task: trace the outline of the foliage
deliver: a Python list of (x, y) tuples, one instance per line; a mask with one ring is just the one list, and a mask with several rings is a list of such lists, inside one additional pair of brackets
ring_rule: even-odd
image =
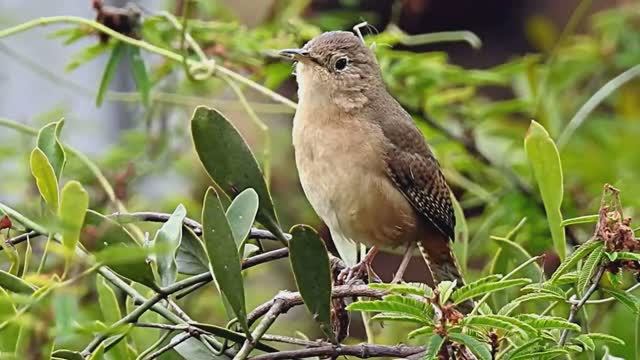
[[(0, 125), (33, 137), (27, 147), (3, 145), (0, 160), (16, 162), (22, 170), (3, 175), (2, 192), (27, 194), (8, 204), (0, 203), (3, 268), (0, 272), (0, 357), (76, 359), (188, 358), (192, 359), (243, 358), (293, 349), (347, 351), (350, 346), (335, 344), (353, 312), (370, 313), (369, 340), (378, 343), (361, 351), (408, 351), (395, 357), (505, 359), (592, 358), (609, 354), (634, 358), (639, 329), (615, 325), (640, 315), (640, 303), (631, 284), (640, 271), (640, 247), (627, 216), (640, 206), (640, 184), (637, 180), (636, 138), (640, 135), (637, 81), (629, 79), (612, 87), (608, 80), (640, 64), (639, 7), (631, 4), (593, 15), (588, 34), (558, 38), (552, 53), (521, 56), (489, 69), (466, 69), (451, 63), (443, 52), (418, 53), (399, 49), (408, 39), (393, 27), (364, 39), (374, 46), (388, 88), (414, 117), (435, 151), (458, 202), (456, 252), (465, 272), (466, 285), (406, 283), (337, 284), (335, 274), (340, 265), (310, 225), (297, 225), (286, 235), (282, 224), (315, 222), (297, 188), (291, 164), (281, 159), (290, 146), (280, 129), (267, 127), (268, 113), (291, 114), (296, 103), (276, 92), (290, 75), (291, 66), (271, 60), (266, 50), (296, 46), (330, 27), (347, 26), (355, 16), (351, 10), (302, 19), (303, 1), (279, 6), (274, 15), (258, 27), (245, 28), (221, 7), (199, 1), (192, 10), (199, 18), (177, 19), (165, 11), (140, 18), (135, 11), (126, 14), (138, 27), (124, 31), (93, 20), (68, 16), (40, 19), (0, 31), (0, 39), (41, 24), (66, 23), (52, 36), (66, 45), (84, 43), (85, 47), (69, 59), (69, 71), (103, 56), (108, 60), (92, 94), (97, 106), (114, 101), (128, 101), (144, 112), (147, 121), (122, 136), (121, 142), (94, 161), (62, 140), (80, 127), (46, 113), (38, 130), (0, 117)], [(163, 197), (145, 196), (143, 180), (161, 179), (173, 170), (191, 189), (167, 188)], [(138, 92), (122, 93), (109, 90), (112, 78), (126, 60)], [(304, 302), (309, 314), (278, 320), (279, 315)], [(229, 89), (238, 101), (214, 100), (214, 109), (202, 105)], [(470, 314), (459, 313), (455, 305), (472, 299), (476, 306)], [(499, 89), (512, 95), (506, 100), (490, 99), (487, 89)], [(191, 118), (189, 130), (184, 122), (166, 122), (171, 113)], [(600, 101), (589, 96), (602, 89), (616, 94)], [(575, 127), (574, 116), (585, 102), (586, 116)], [(273, 261), (290, 255), (290, 267)], [(115, 16), (107, 6), (99, 11), (103, 17)], [(256, 102), (257, 92), (271, 101)], [(322, 340), (310, 341), (299, 330)], [(619, 188), (628, 208), (621, 207)], [(353, 334), (345, 343), (357, 342)], [(335, 355), (331, 352), (304, 356)]]

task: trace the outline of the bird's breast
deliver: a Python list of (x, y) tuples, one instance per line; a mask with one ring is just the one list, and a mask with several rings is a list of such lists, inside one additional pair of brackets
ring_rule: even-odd
[(377, 125), (355, 116), (323, 109), (300, 107), (294, 119), (293, 138), (297, 165), (301, 183), (305, 193), (313, 208), (331, 229), (332, 233), (337, 231), (352, 240), (371, 245), (394, 247), (404, 243), (415, 236), (416, 218), (415, 213), (409, 203), (389, 179), (386, 172), (384, 135)]

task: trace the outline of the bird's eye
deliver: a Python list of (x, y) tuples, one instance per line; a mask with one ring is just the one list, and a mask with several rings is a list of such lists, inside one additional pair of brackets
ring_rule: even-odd
[(335, 70), (340, 71), (344, 70), (347, 67), (348, 63), (348, 58), (346, 57), (342, 57), (338, 59), (337, 59), (334, 65)]

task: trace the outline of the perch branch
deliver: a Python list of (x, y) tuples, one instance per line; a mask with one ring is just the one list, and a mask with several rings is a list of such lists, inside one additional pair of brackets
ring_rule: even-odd
[(155, 352), (146, 357), (145, 360), (150, 360), (158, 358), (160, 355), (172, 349), (176, 346), (189, 339), (192, 335), (187, 332), (181, 334), (176, 338), (172, 339), (168, 344), (162, 347)]
[(267, 360), (290, 359), (296, 359), (314, 357), (327, 357), (336, 358), (340, 356), (351, 356), (364, 359), (378, 357), (401, 358), (406, 358), (424, 352), (425, 348), (421, 347), (402, 345), (391, 346), (383, 345), (362, 344), (358, 345), (334, 345), (314, 347), (303, 349), (277, 352), (256, 356), (249, 359), (254, 360)]
[[(572, 305), (568, 319), (568, 322), (573, 323), (578, 313), (582, 307), (596, 290), (605, 270), (605, 266), (600, 266), (597, 272), (592, 280), (592, 284), (585, 292), (585, 293), (578, 303)], [(562, 333), (558, 344), (562, 347), (566, 342), (569, 333), (569, 329), (565, 329)]]
[[(32, 230), (30, 231), (17, 236), (10, 239), (5, 240), (5, 244), (7, 245), (14, 246), (30, 239), (42, 235), (37, 232)], [(0, 246), (0, 251), (4, 250), (4, 248)]]
[(281, 313), (284, 306), (284, 299), (276, 299), (271, 307), (258, 326), (254, 330), (251, 335), (251, 338), (246, 340), (238, 353), (234, 358), (234, 360), (243, 360), (248, 357), (255, 346)]
[[(255, 308), (247, 317), (249, 325), (253, 324), (257, 319), (264, 315), (277, 303), (282, 302), (281, 313), (285, 313), (293, 307), (304, 304), (302, 298), (299, 292), (283, 291), (279, 293), (272, 299)], [(333, 287), (332, 292), (332, 298), (357, 297), (364, 296), (362, 297), (380, 298), (387, 293), (383, 290), (372, 289), (366, 285), (342, 285)]]

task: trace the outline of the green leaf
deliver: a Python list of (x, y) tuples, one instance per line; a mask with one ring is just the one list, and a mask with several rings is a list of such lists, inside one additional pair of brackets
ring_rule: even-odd
[(593, 214), (595, 215), (589, 215), (572, 218), (563, 220), (562, 222), (562, 226), (564, 227), (572, 225), (588, 223), (595, 223), (599, 220), (599, 215), (597, 214)]
[[(101, 276), (96, 276), (96, 287), (98, 295), (98, 300), (104, 321), (108, 326), (120, 320), (122, 316), (116, 294), (107, 281)], [(118, 359), (125, 359), (129, 358), (126, 342), (121, 341), (113, 345), (113, 347), (107, 350), (112, 356)]]
[(189, 275), (195, 275), (209, 271), (208, 258), (202, 242), (193, 232), (190, 228), (185, 228), (183, 231), (183, 235), (181, 243), (176, 256), (176, 260), (178, 271), (179, 273)]
[(406, 322), (422, 324), (425, 322), (422, 318), (414, 316), (415, 315), (403, 314), (386, 312), (384, 313), (380, 313), (373, 316), (371, 320), (383, 321), (400, 322)]
[[(174, 347), (175, 351), (179, 354), (185, 359), (194, 360), (214, 360), (218, 359), (223, 360), (228, 360), (229, 358), (225, 355), (217, 355), (211, 352), (202, 342), (195, 338), (192, 337)], [(181, 333), (171, 338), (170, 343), (176, 341), (176, 337), (181, 337)]]
[(245, 141), (235, 127), (218, 111), (201, 106), (195, 109), (191, 122), (191, 130), (194, 144), (200, 160), (209, 175), (224, 191), (233, 196), (248, 188), (253, 188), (259, 196), (259, 207), (256, 219), (274, 234), (281, 234), (272, 200), (265, 182), (263, 175), (255, 158)]
[(615, 336), (609, 335), (610, 334), (598, 333), (590, 333), (588, 334), (579, 335), (581, 336), (588, 337), (594, 341), (598, 341), (620, 345), (625, 345), (625, 342), (621, 339)]
[(530, 325), (513, 317), (498, 315), (473, 315), (463, 318), (462, 323), (464, 325), (470, 326), (474, 325), (479, 326), (503, 329), (509, 331), (518, 331), (521, 335), (534, 334), (538, 331)]
[(31, 172), (36, 181), (36, 184), (41, 195), (51, 210), (55, 213), (58, 208), (58, 184), (53, 167), (52, 167), (44, 153), (38, 148), (34, 148), (30, 156), (30, 162)]
[(249, 333), (246, 316), (244, 288), (240, 260), (231, 229), (217, 193), (211, 186), (205, 194), (202, 213), (202, 235), (209, 260), (212, 274), (215, 278), (221, 292), (233, 310), (245, 332)]
[(7, 272), (0, 270), (0, 287), (11, 292), (27, 294), (31, 294), (37, 289), (25, 281)]
[(258, 195), (251, 187), (243, 191), (235, 197), (229, 206), (226, 211), (226, 216), (228, 220), (237, 246), (239, 246), (247, 237), (255, 220), (259, 205)]
[(98, 349), (94, 350), (90, 357), (89, 356), (88, 360), (104, 360), (105, 344), (103, 341), (97, 348)]
[(501, 308), (498, 312), (499, 315), (509, 315), (516, 307), (525, 302), (532, 301), (565, 301), (564, 297), (553, 294), (541, 292), (536, 292), (523, 295), (515, 299)]
[(518, 316), (518, 319), (522, 320), (536, 329), (540, 330), (553, 329), (566, 329), (580, 332), (579, 331), (581, 330), (579, 325), (569, 322), (564, 318), (549, 316), (542, 316), (534, 314), (522, 314)]
[(89, 196), (80, 183), (76, 181), (69, 181), (63, 188), (61, 192), (61, 198), (59, 212), (59, 216), (62, 227), (62, 243), (71, 255), (75, 253), (75, 249), (79, 241), (81, 230), (83, 226), (85, 217), (89, 203)]
[(512, 350), (505, 354), (504, 359), (511, 359), (516, 356), (529, 353), (535, 350), (537, 344), (544, 340), (540, 337), (537, 337), (524, 343), (516, 347)]
[(65, 71), (72, 71), (81, 65), (94, 59), (109, 49), (108, 45), (106, 43), (98, 42), (95, 44), (85, 48), (78, 53), (73, 55), (70, 61), (65, 68)]
[(131, 64), (131, 70), (137, 89), (140, 93), (142, 102), (144, 106), (149, 106), (150, 102), (149, 93), (150, 95), (151, 84), (144, 60), (141, 55), (140, 48), (127, 44), (127, 51)]
[(445, 304), (451, 297), (456, 287), (456, 281), (441, 281), (436, 287), (436, 289), (439, 295), (439, 300), (440, 304)]
[(435, 329), (436, 328), (432, 325), (426, 325), (419, 328), (408, 333), (407, 337), (410, 339), (417, 337), (421, 335), (429, 334), (433, 334)]
[(432, 335), (428, 340), (424, 357), (422, 358), (425, 360), (430, 360), (437, 359), (437, 356), (445, 340), (439, 335)]
[(116, 72), (121, 58), (122, 57), (125, 44), (123, 42), (117, 41), (113, 47), (112, 51), (103, 73), (96, 97), (96, 106), (99, 107), (103, 104), (104, 97), (112, 80), (112, 79)]
[(303, 225), (296, 225), (291, 230), (292, 237), (289, 248), (289, 257), (296, 283), (305, 304), (315, 320), (319, 322), (322, 330), (331, 339), (335, 338), (332, 331), (330, 314), (331, 306), (331, 274), (328, 253), (325, 244), (311, 227)]
[(175, 257), (181, 242), (182, 236), (183, 221), (186, 216), (186, 208), (181, 204), (179, 204), (167, 221), (157, 231), (153, 241), (154, 247), (159, 250), (154, 251), (155, 263), (157, 267), (156, 271), (157, 273), (156, 279), (159, 283), (161, 287), (166, 287), (176, 282), (178, 269)]
[(639, 315), (640, 313), (640, 302), (637, 298), (630, 294), (616, 289), (610, 289), (604, 288), (603, 291), (610, 296), (614, 297), (617, 300), (631, 310), (634, 314)]
[(553, 350), (548, 350), (530, 353), (518, 355), (510, 358), (510, 360), (514, 360), (545, 359), (549, 359), (557, 357), (561, 355), (569, 355), (569, 351), (562, 349), (551, 349)]
[(602, 241), (590, 240), (577, 248), (570, 256), (563, 260), (551, 277), (550, 281), (553, 283), (557, 281), (560, 276), (576, 266), (579, 260), (587, 256), (598, 247), (603, 247)]
[[(137, 327), (133, 327), (128, 333), (128, 337), (132, 342), (136, 349), (140, 350), (149, 348), (157, 341), (160, 335), (165, 330)], [(152, 311), (146, 311), (138, 320), (139, 322), (154, 323), (162, 323), (163, 319), (160, 315)], [(134, 289), (144, 297), (151, 298), (155, 293), (154, 291), (139, 283), (133, 282), (131, 285)], [(135, 305), (133, 299), (128, 296), (126, 300), (126, 312), (129, 313), (135, 309), (139, 305)]]
[(584, 295), (584, 294), (587, 289), (591, 284), (591, 281), (596, 271), (600, 264), (600, 260), (603, 258), (604, 247), (597, 247), (587, 258), (584, 263), (579, 273), (577, 285), (577, 291), (580, 296)]
[(121, 317), (121, 313), (116, 296), (114, 291), (109, 284), (102, 276), (96, 276), (96, 285), (98, 296), (98, 300), (103, 317), (105, 323), (109, 325), (119, 321)]
[(454, 341), (465, 345), (472, 353), (478, 357), (478, 360), (491, 360), (492, 358), (489, 348), (488, 344), (480, 341), (468, 335), (459, 333), (449, 333), (448, 338)]
[(78, 352), (64, 349), (61, 349), (53, 351), (52, 355), (52, 359), (57, 359), (76, 360), (84, 360), (84, 357)]
[(612, 254), (616, 254), (616, 259), (625, 260), (640, 261), (640, 254), (629, 252), (617, 252)]
[(595, 350), (595, 342), (591, 338), (586, 336), (586, 334), (582, 334), (572, 339), (582, 345), (583, 348), (589, 351), (591, 351)]
[(380, 312), (385, 314), (390, 313), (394, 313), (403, 316), (412, 317), (414, 321), (424, 324), (430, 324), (432, 321), (418, 308), (412, 305), (392, 301), (378, 300), (361, 300), (347, 305), (347, 310), (351, 311)]
[(53, 311), (55, 318), (55, 326), (56, 342), (62, 342), (69, 341), (73, 335), (73, 329), (78, 307), (79, 305), (75, 296), (67, 291), (59, 291), (54, 293), (52, 304)]
[(54, 170), (57, 179), (59, 180), (66, 162), (66, 155), (63, 147), (59, 139), (60, 133), (65, 121), (63, 119), (57, 122), (53, 122), (46, 125), (40, 129), (37, 138), (37, 146), (45, 155)]
[(379, 283), (372, 283), (367, 286), (373, 289), (385, 290), (392, 293), (403, 294), (403, 295), (410, 294), (430, 298), (433, 296), (433, 291), (430, 287), (425, 284), (419, 283), (401, 283), (397, 284)]
[(102, 253), (108, 255), (106, 250), (114, 248), (118, 251), (130, 249), (131, 252), (137, 255), (141, 252), (149, 250), (140, 247), (129, 232), (116, 222), (94, 211), (90, 210), (86, 212), (85, 223), (85, 227), (87, 231), (82, 241), (87, 247), (97, 253), (96, 260), (108, 266), (119, 275), (145, 285), (157, 290), (152, 270), (146, 259), (139, 256), (124, 261), (120, 259), (109, 256), (97, 256)]
[(467, 300), (484, 294), (491, 293), (511, 287), (524, 285), (530, 283), (531, 280), (523, 278), (518, 279), (514, 279), (502, 280), (495, 282), (484, 283), (472, 288), (467, 288), (464, 292), (456, 291), (453, 295), (453, 299), (455, 304), (459, 304)]
[(544, 127), (535, 121), (532, 121), (524, 141), (525, 150), (539, 188), (546, 212), (555, 250), (560, 258), (564, 259), (566, 255), (566, 248), (565, 233), (562, 224), (562, 219), (561, 206), (563, 198), (563, 179), (562, 168), (559, 154), (555, 144)]

